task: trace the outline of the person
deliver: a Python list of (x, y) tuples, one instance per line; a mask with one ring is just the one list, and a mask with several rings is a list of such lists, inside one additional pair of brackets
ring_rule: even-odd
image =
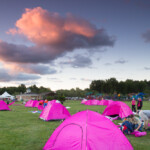
[(136, 112), (136, 106), (135, 108), (136, 102), (134, 97), (131, 102), (132, 104), (132, 111), (135, 112)]
[(43, 101), (41, 101), (40, 100), (39, 105), (43, 105)]
[(121, 130), (122, 130), (124, 134), (129, 134), (133, 132), (134, 131), (133, 126), (133, 125), (126, 117), (123, 121), (122, 125), (121, 126)]
[(9, 105), (9, 100), (7, 100), (7, 105)]
[(142, 121), (139, 121), (141, 120), (137, 117), (135, 117), (132, 113), (129, 117), (129, 122), (133, 123), (132, 124), (133, 130), (136, 131), (141, 131), (142, 133), (143, 125)]
[(139, 97), (138, 99), (137, 106), (137, 110), (141, 110), (143, 105), (142, 99)]
[(139, 113), (139, 117), (142, 118), (140, 119), (144, 121), (144, 126), (145, 130), (150, 130), (150, 128), (148, 128), (148, 124), (150, 123), (150, 110), (140, 110)]
[(48, 101), (47, 98), (44, 102), (44, 109), (47, 105)]

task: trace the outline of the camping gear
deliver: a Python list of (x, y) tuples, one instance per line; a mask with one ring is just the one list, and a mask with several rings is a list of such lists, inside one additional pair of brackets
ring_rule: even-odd
[(48, 102), (47, 106), (44, 108), (39, 118), (45, 120), (45, 121), (54, 120), (60, 120), (65, 119), (71, 116), (69, 112), (62, 104), (58, 103), (54, 103)]
[(88, 110), (84, 111), (79, 112), (68, 118), (60, 124), (60, 126), (56, 128), (56, 129), (51, 136), (44, 146), (43, 150), (95, 150), (133, 150), (132, 146), (128, 140), (122, 132), (115, 124), (108, 119), (106, 118), (102, 115), (96, 112)]
[(147, 135), (147, 133), (145, 132), (135, 131), (130, 134), (137, 136), (135, 137), (139, 137)]
[(118, 101), (116, 102), (115, 102), (111, 104), (106, 107), (103, 113), (104, 116), (116, 116), (114, 115), (121, 117), (119, 118), (124, 118), (129, 116), (129, 115), (133, 114), (133, 113), (131, 109), (128, 105), (123, 102)]
[(10, 109), (6, 103), (2, 100), (0, 100), (0, 111), (3, 110), (10, 110)]

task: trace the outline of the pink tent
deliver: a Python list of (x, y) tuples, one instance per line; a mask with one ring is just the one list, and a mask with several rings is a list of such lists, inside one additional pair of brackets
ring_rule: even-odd
[(42, 105), (38, 105), (38, 109), (41, 110), (45, 109), (44, 108), (44, 106)]
[(59, 127), (57, 127), (45, 145), (43, 149), (44, 150), (133, 150), (132, 146), (128, 140), (122, 132), (114, 123), (100, 114), (99, 113), (88, 110), (80, 112), (79, 112), (65, 120)]
[(99, 105), (100, 101), (98, 100), (92, 99), (94, 100), (89, 100), (84, 103), (86, 105)]
[(99, 103), (99, 105), (105, 105), (106, 106), (116, 101), (110, 100), (101, 100)]
[(44, 103), (44, 100), (41, 100), (39, 101), (35, 104), (35, 108), (36, 106), (39, 110), (43, 110), (44, 108), (42, 103), (42, 105), (38, 105), (42, 102)]
[(7, 104), (2, 100), (0, 100), (0, 111), (3, 110), (10, 110)]
[(42, 119), (46, 121), (53, 120), (58, 120), (65, 119), (71, 116), (69, 112), (62, 104), (58, 103), (54, 103), (48, 102), (47, 106), (45, 107), (40, 115), (40, 119)]
[(26, 102), (25, 107), (35, 107), (35, 104), (39, 101), (35, 100), (30, 100)]
[(84, 104), (87, 100), (88, 99), (83, 99), (81, 102), (81, 104)]
[(40, 101), (36, 101), (35, 105), (33, 106), (36, 107), (37, 107), (37, 109)]
[(133, 114), (133, 113), (129, 106), (123, 102), (119, 101), (116, 102), (111, 104), (106, 107), (103, 113), (104, 116), (118, 115), (120, 118), (124, 118), (129, 116), (129, 115)]

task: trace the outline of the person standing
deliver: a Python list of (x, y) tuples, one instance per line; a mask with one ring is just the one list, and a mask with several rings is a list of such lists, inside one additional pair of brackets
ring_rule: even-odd
[(137, 110), (141, 110), (143, 105), (142, 99), (140, 98), (138, 98), (137, 106)]
[(131, 102), (132, 104), (132, 111), (135, 112), (136, 112), (136, 108), (135, 104), (136, 106), (136, 101), (134, 97)]

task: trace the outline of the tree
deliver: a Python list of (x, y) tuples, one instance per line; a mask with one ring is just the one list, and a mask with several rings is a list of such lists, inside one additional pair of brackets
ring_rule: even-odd
[(63, 95), (59, 95), (58, 98), (60, 100), (61, 104), (63, 104), (65, 100), (65, 96), (62, 94)]

